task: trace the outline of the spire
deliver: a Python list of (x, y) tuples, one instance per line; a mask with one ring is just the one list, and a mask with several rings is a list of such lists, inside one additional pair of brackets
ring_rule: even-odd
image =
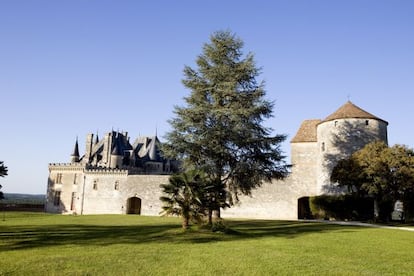
[(76, 140), (73, 152), (71, 155), (71, 161), (72, 163), (77, 162), (79, 162), (79, 151), (78, 142), (78, 138), (76, 138)]
[(97, 131), (95, 139), (94, 144), (97, 144), (99, 142), (98, 131)]

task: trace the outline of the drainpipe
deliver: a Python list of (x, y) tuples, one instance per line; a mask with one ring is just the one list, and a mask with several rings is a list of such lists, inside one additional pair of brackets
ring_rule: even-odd
[(84, 204), (85, 190), (86, 175), (84, 175), (83, 188), (82, 195), (81, 210), (81, 215), (83, 215)]

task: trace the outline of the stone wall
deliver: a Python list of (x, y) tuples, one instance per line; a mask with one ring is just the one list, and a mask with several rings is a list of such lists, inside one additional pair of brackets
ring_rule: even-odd
[(374, 141), (381, 140), (387, 143), (387, 123), (381, 120), (369, 119), (348, 119), (340, 119), (324, 122), (318, 125), (317, 130), (318, 143), (317, 147), (318, 151), (317, 168), (317, 184), (318, 194), (329, 193), (335, 193), (336, 191), (330, 181), (330, 176), (333, 168), (340, 159), (348, 158), (354, 152), (362, 148), (367, 144)]
[[(140, 215), (158, 216), (161, 210), (161, 202), (159, 199), (161, 195), (161, 190), (159, 186), (162, 183), (168, 183), (169, 175), (134, 175), (120, 174), (116, 175), (112, 174), (100, 174), (86, 173), (85, 192), (79, 191), (79, 197), (76, 209), (77, 213), (88, 214), (124, 214), (128, 213), (128, 199), (137, 198), (141, 200)], [(95, 184), (96, 189), (93, 188)]]
[(263, 183), (262, 187), (253, 190), (251, 196), (241, 196), (240, 201), (237, 205), (227, 209), (222, 212), (222, 217), (227, 218), (241, 218), (264, 219), (297, 219), (297, 200), (299, 196), (299, 193), (294, 184), (291, 177), (290, 177), (282, 181), (275, 181)]

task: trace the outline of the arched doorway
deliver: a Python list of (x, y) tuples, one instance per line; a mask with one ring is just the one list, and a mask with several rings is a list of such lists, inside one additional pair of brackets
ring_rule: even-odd
[(298, 219), (312, 219), (312, 215), (309, 204), (309, 197), (302, 197), (298, 199)]
[(132, 197), (127, 200), (127, 214), (136, 214), (140, 215), (141, 213), (141, 199), (137, 197)]

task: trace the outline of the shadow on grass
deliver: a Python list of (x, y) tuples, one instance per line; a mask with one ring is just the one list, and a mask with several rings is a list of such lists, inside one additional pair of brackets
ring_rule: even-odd
[(170, 244), (179, 243), (204, 243), (234, 241), (246, 239), (251, 239), (267, 237), (286, 238), (295, 238), (299, 236), (317, 232), (346, 231), (354, 231), (357, 227), (315, 223), (308, 223), (292, 221), (252, 220), (227, 220), (226, 223), (230, 230), (226, 234), (222, 233), (214, 233), (208, 230), (193, 228), (187, 231), (182, 231), (179, 223), (165, 223), (161, 217), (158, 224), (149, 224), (143, 223), (139, 224), (139, 219), (137, 225), (124, 225), (120, 226), (112, 225), (76, 224), (56, 224), (50, 223), (46, 225), (27, 225), (7, 226), (0, 225), (0, 251), (7, 251), (32, 248), (71, 245), (106, 246), (116, 244), (168, 243)]

